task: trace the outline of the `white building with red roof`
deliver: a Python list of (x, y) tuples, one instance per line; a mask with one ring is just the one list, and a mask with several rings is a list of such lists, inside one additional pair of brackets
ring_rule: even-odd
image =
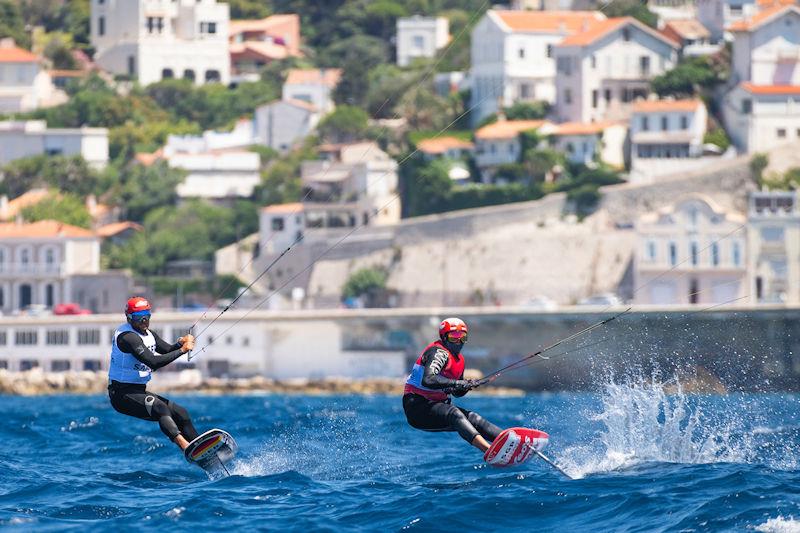
[(626, 147), (628, 127), (625, 123), (617, 122), (600, 122), (588, 123), (570, 122), (558, 124), (547, 125), (542, 128), (542, 133), (549, 136), (553, 148), (565, 154), (569, 161), (586, 165), (601, 162), (619, 169), (624, 169), (626, 160)]
[(704, 136), (707, 130), (708, 114), (704, 103), (699, 99), (690, 99), (676, 100), (644, 100), (634, 103), (630, 123), (631, 159), (630, 181), (640, 183), (653, 181), (656, 177), (702, 168), (719, 160), (716, 156), (704, 157)]
[(481, 172), (481, 178), (483, 182), (490, 182), (496, 168), (500, 165), (518, 163), (522, 154), (522, 143), (519, 135), (527, 131), (538, 130), (549, 123), (544, 120), (506, 120), (502, 118), (498, 121), (485, 126), (475, 131), (475, 162)]
[(796, 5), (783, 5), (777, 4), (761, 10), (757, 15), (734, 24), (728, 28), (734, 36), (732, 81), (737, 84), (725, 97), (723, 110), (726, 126), (731, 138), (738, 148), (746, 152), (767, 151), (779, 145), (800, 142), (800, 7)]
[(678, 57), (678, 43), (631, 17), (621, 17), (604, 20), (591, 26), (585, 31), (573, 34), (556, 45), (554, 51), (557, 73), (555, 114), (559, 122), (587, 122), (628, 119), (634, 101), (648, 96), (651, 79), (675, 67)]
[(231, 20), (229, 27), (229, 48), (231, 59), (232, 78), (258, 77), (258, 71), (266, 65), (274, 61), (288, 58), (302, 56), (300, 49), (300, 17), (296, 14), (278, 14), (255, 20)]
[(83, 127), (79, 128), (48, 128), (45, 120), (30, 120), (26, 121), (0, 121), (0, 166), (17, 159), (39, 155), (80, 156), (94, 168), (101, 169), (107, 165), (109, 158), (108, 128)]
[(324, 115), (331, 112), (335, 107), (333, 92), (341, 79), (342, 69), (290, 69), (282, 90), (282, 100), (299, 100), (311, 104)]
[(42, 107), (47, 107), (67, 102), (67, 95), (53, 85), (50, 75), (41, 68), (41, 57), (21, 48), (17, 47), (11, 39), (0, 39), (0, 113), (12, 113), (29, 111)]
[(487, 11), (472, 31), (471, 46), (472, 117), (475, 123), (495, 112), (502, 106), (511, 106), (514, 102), (539, 100), (554, 103), (556, 94), (555, 87), (556, 70), (552, 48), (568, 36), (580, 34), (606, 18), (601, 12), (587, 11), (517, 11), (492, 9)]

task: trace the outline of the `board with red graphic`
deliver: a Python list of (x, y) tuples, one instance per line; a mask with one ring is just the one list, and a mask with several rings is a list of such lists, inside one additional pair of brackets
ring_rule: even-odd
[(491, 466), (498, 467), (508, 467), (523, 464), (532, 457), (536, 455), (535, 451), (541, 451), (548, 442), (550, 436), (541, 430), (517, 427), (504, 430), (492, 443), (489, 449), (484, 453), (484, 461)]
[(189, 462), (197, 465), (214, 477), (222, 475), (230, 475), (225, 465), (232, 460), (238, 450), (238, 446), (230, 434), (220, 429), (212, 429), (192, 440), (184, 451), (185, 458)]

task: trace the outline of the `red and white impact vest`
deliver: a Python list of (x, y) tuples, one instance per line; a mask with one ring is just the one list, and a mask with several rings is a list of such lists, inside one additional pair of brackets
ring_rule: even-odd
[(422, 381), (424, 373), (424, 365), (422, 361), (423, 356), (430, 348), (435, 347), (445, 350), (449, 355), (448, 360), (444, 368), (440, 371), (439, 375), (451, 379), (457, 380), (462, 378), (465, 366), (464, 356), (454, 356), (439, 340), (428, 345), (423, 351), (416, 361), (410, 374), (407, 379), (404, 390), (404, 394), (412, 393), (420, 395), (432, 401), (444, 401), (448, 399), (449, 395), (441, 390), (430, 389), (423, 386)]

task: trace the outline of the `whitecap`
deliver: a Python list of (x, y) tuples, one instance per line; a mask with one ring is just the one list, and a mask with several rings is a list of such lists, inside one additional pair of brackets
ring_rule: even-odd
[(786, 518), (779, 516), (777, 518), (772, 518), (761, 524), (754, 527), (755, 530), (766, 533), (800, 533), (800, 521), (796, 520), (792, 517)]

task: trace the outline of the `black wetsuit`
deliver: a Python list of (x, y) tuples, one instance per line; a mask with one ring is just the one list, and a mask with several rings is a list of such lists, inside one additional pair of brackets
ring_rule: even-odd
[[(427, 431), (457, 431), (464, 440), (471, 443), (478, 434), (484, 437), (487, 441), (491, 442), (501, 433), (501, 429), (474, 412), (452, 405), (449, 398), (445, 401), (434, 401), (418, 394), (408, 393), (403, 395), (403, 407), (409, 424), (414, 428)], [(440, 348), (432, 347), (423, 353), (422, 360), (424, 371), (422, 382), (423, 386), (430, 389), (438, 389), (458, 397), (463, 396), (469, 391), (457, 388), (458, 381), (439, 375), (442, 369), (446, 366), (449, 354)]]
[[(147, 392), (145, 384), (124, 383), (112, 379), (108, 388), (110, 401), (115, 410), (121, 413), (149, 421), (158, 421), (161, 430), (172, 442), (179, 434), (189, 441), (195, 439), (198, 435), (187, 410), (178, 404), (159, 395)], [(120, 334), (117, 339), (117, 347), (122, 351), (131, 354), (138, 360), (154, 370), (161, 368), (174, 361), (183, 354), (180, 343), (170, 345), (151, 330), (156, 342), (157, 355), (147, 348), (139, 335), (130, 331)]]

